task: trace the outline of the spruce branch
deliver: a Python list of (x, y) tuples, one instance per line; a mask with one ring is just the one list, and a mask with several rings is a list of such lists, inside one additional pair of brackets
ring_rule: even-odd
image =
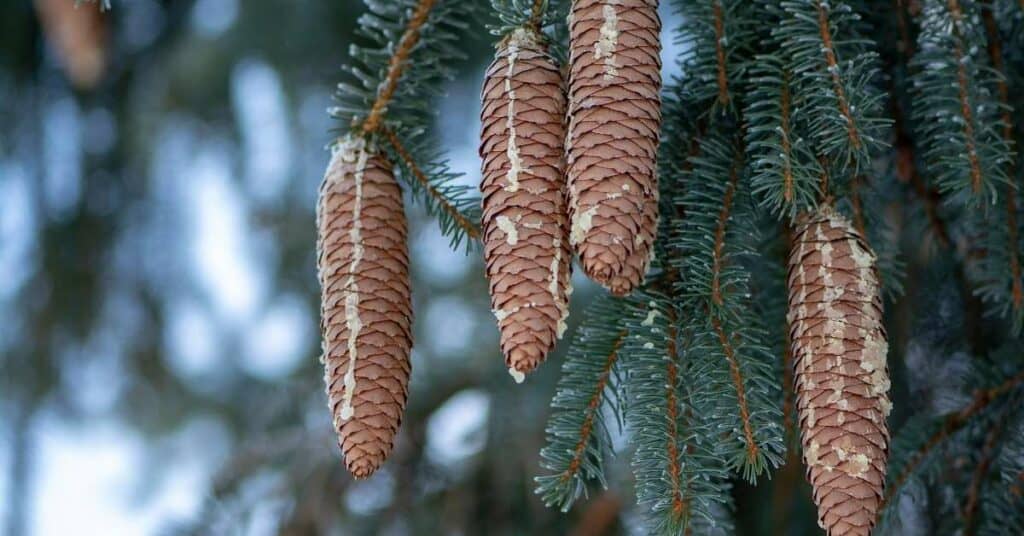
[(387, 73), (374, 101), (369, 113), (361, 127), (364, 134), (373, 134), (380, 125), (383, 114), (394, 95), (402, 74), (405, 69), (410, 54), (420, 38), (420, 32), (437, 0), (419, 0), (415, 10), (409, 20), (396, 49), (388, 61)]
[[(908, 428), (906, 435), (912, 440), (918, 436), (924, 435), (926, 439), (915, 449), (911, 449), (902, 456), (902, 463), (896, 462), (894, 466), (899, 467), (899, 471), (889, 472), (892, 477), (880, 510), (884, 520), (891, 515), (889, 511), (893, 498), (899, 495), (909, 478), (918, 471), (919, 467), (929, 459), (933, 451), (960, 431), (976, 417), (987, 409), (994, 403), (998, 402), (1021, 387), (1024, 382), (1024, 372), (1020, 372), (991, 388), (978, 391), (973, 398), (971, 403), (959, 411), (948, 415), (937, 426), (927, 421)], [(933, 430), (929, 435), (925, 430)], [(904, 449), (895, 449), (900, 453)]]
[(870, 166), (871, 151), (882, 146), (881, 135), (889, 122), (880, 115), (880, 101), (882, 97), (873, 84), (878, 72), (877, 57), (869, 40), (864, 39), (860, 15), (846, 2), (827, 2), (820, 0), (781, 1), (782, 19), (772, 35), (779, 41), (781, 57), (788, 59), (785, 68), (794, 74), (794, 96), (806, 113), (808, 132), (813, 135), (817, 148), (814, 152), (825, 156), (844, 173), (850, 169), (854, 175)]
[(434, 138), (428, 135), (436, 115), (431, 102), (443, 92), (445, 81), (451, 79), (454, 73), (451, 63), (466, 57), (459, 47), (459, 42), (475, 9), (475, 3), (452, 0), (397, 0), (393, 2), (366, 1), (368, 11), (361, 16), (359, 31), (372, 45), (365, 47), (352, 45), (350, 52), (354, 62), (344, 68), (356, 82), (344, 81), (338, 85), (338, 104), (330, 112), (346, 126), (339, 139), (353, 133), (368, 140), (378, 140), (389, 149), (389, 159), (400, 169), (399, 177), (416, 198), (422, 199), (430, 214), (436, 216), (442, 231), (454, 248), (464, 243), (468, 249), (480, 235), (475, 223), (478, 218), (478, 201), (469, 188), (454, 183), (460, 177), (451, 171)]
[[(986, 259), (979, 264), (979, 295), (994, 306), (997, 313), (1011, 317), (1014, 330), (1020, 330), (1024, 322), (1024, 289), (1022, 285), (1022, 277), (1020, 255), (1020, 232), (1018, 220), (1017, 198), (1020, 193), (1013, 183), (999, 186), (999, 195), (1004, 197), (1003, 212), (994, 211), (985, 215), (986, 227), (998, 226), (1000, 232), (985, 234)], [(988, 46), (988, 56), (996, 76), (997, 100), (1001, 107), (1002, 137), (1008, 148), (1014, 144), (1013, 121), (1009, 85), (1007, 79), (1000, 33), (990, 5), (981, 10)], [(1017, 156), (1010, 154), (1005, 166), (1007, 178), (1016, 176)]]
[(752, 47), (753, 25), (748, 0), (714, 0), (710, 1), (676, 0), (676, 6), (685, 22), (677, 31), (677, 41), (687, 50), (680, 59), (683, 70), (687, 74), (686, 87), (703, 111), (705, 102), (712, 113), (717, 112), (723, 113), (734, 112), (745, 74), (745, 59)]
[(479, 218), (470, 219), (476, 210), (477, 198), (465, 195), (470, 188), (449, 184), (458, 177), (445, 170), (437, 167), (448, 167), (443, 163), (431, 163), (435, 167), (434, 172), (429, 175), (418, 165), (409, 151), (402, 143), (395, 131), (386, 127), (381, 127), (382, 132), (394, 151), (400, 166), (406, 170), (402, 177), (412, 177), (416, 182), (410, 185), (413, 191), (423, 190), (427, 195), (426, 206), (430, 215), (441, 215), (442, 233), (450, 237), (452, 247), (457, 249), (464, 236), (475, 241), (481, 237), (480, 230), (474, 222)]
[(665, 294), (649, 291), (640, 293), (630, 300), (632, 313), (627, 321), (630, 333), (622, 351), (630, 355), (628, 380), (632, 401), (626, 414), (628, 426), (635, 439), (636, 449), (632, 463), (636, 480), (638, 504), (648, 507), (647, 526), (651, 533), (671, 535), (691, 533), (700, 521), (714, 523), (716, 505), (726, 505), (727, 474), (720, 454), (714, 427), (704, 419), (706, 407), (702, 406), (713, 391), (692, 376), (692, 369), (680, 346), (679, 315)]
[[(557, 505), (566, 512), (578, 498), (586, 495), (586, 481), (597, 480), (605, 488), (604, 464), (605, 454), (610, 449), (605, 412), (619, 415), (622, 383), (619, 377), (621, 349), (628, 332), (622, 325), (624, 301), (603, 295), (586, 310), (583, 323), (574, 335), (551, 406), (553, 411), (546, 428), (546, 445), (541, 452), (541, 466), (548, 474), (534, 478), (538, 485), (536, 491), (547, 506)], [(608, 393), (617, 393), (613, 398)]]
[(754, 311), (750, 286), (751, 274), (743, 263), (758, 256), (754, 248), (758, 234), (752, 225), (758, 219), (749, 191), (750, 181), (745, 172), (745, 157), (740, 136), (728, 121), (719, 120), (701, 141), (699, 154), (690, 158), (690, 167), (676, 201), (686, 218), (675, 221), (668, 247), (677, 252), (670, 261), (682, 276), (676, 287), (691, 315), (688, 319), (691, 355), (696, 367), (715, 388), (717, 408), (706, 415), (725, 430), (733, 430), (726, 441), (729, 466), (751, 481), (768, 467), (780, 464), (783, 446), (777, 383), (773, 372), (771, 355), (763, 345), (764, 333)]
[(940, 191), (950, 196), (954, 202), (983, 206), (996, 199), (1000, 187), (1008, 182), (1005, 167), (1010, 158), (1010, 148), (1000, 134), (1002, 106), (994, 95), (994, 87), (999, 75), (986, 67), (987, 60), (981, 51), (985, 49), (985, 34), (977, 23), (980, 19), (979, 6), (972, 0), (926, 0), (923, 4), (920, 34), (918, 38), (919, 51), (911, 63), (916, 72), (910, 77), (920, 105), (915, 108), (913, 116), (924, 150), (922, 156)]
[(820, 195), (818, 178), (822, 174), (817, 160), (813, 155), (804, 135), (800, 133), (794, 117), (793, 86), (792, 73), (784, 68), (780, 59), (773, 55), (756, 56), (747, 94), (748, 104), (743, 114), (747, 122), (746, 141), (751, 160), (752, 178), (752, 191), (774, 214), (792, 219), (799, 213), (813, 208)]

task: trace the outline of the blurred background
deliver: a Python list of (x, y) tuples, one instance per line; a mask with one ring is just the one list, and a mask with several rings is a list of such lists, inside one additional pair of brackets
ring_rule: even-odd
[[(8, 0), (0, 8), (0, 533), (12, 536), (60, 534), (613, 534), (635, 532), (627, 455), (615, 467), (613, 493), (596, 489), (567, 515), (544, 507), (533, 492), (546, 419), (565, 346), (523, 385), (514, 385), (502, 362), (478, 253), (451, 252), (437, 227), (411, 199), (405, 202), (410, 219), (416, 334), (410, 402), (396, 449), (385, 468), (368, 481), (354, 482), (344, 471), (325, 405), (320, 365), (313, 209), (330, 142), (338, 127), (327, 114), (362, 4), (354, 0), (117, 0), (107, 12), (68, 0)], [(476, 147), (479, 86), (492, 49), (482, 21), (476, 41), (462, 47), (471, 54), (438, 109), (437, 133), (468, 185), (479, 181)], [(798, 469), (792, 464), (775, 479), (788, 487), (771, 501), (769, 485), (758, 491), (762, 507), (741, 511), (740, 532), (763, 534), (797, 516), (795, 535), (815, 527)], [(572, 311), (580, 312), (597, 290), (577, 276)], [(665, 75), (675, 76), (678, 48), (666, 34)], [(665, 10), (666, 32), (681, 22)]]

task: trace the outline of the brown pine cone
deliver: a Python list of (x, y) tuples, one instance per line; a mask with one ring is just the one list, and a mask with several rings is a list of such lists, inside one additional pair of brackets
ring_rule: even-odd
[(36, 10), (47, 41), (62, 64), (65, 74), (76, 88), (88, 90), (96, 87), (104, 75), (108, 60), (109, 38), (110, 33), (106, 17), (99, 6), (92, 4), (80, 4), (66, 0), (35, 0)]
[(657, 189), (656, 158), (660, 132), (660, 23), (656, 0), (574, 0), (570, 16), (570, 57), (568, 159), (569, 205), (571, 227), (570, 241), (579, 255), (585, 274), (618, 295), (625, 295), (642, 283), (649, 264), (657, 225)]
[(487, 72), (482, 92), (481, 137), (484, 254), (492, 304), (501, 331), (501, 347), (511, 374), (519, 382), (542, 362), (565, 330), (570, 288), (571, 251), (568, 240), (564, 170), (564, 130), (565, 98), (560, 71), (544, 48), (538, 35), (529, 30), (518, 29), (502, 42)]
[(866, 242), (844, 217), (827, 206), (804, 216), (798, 225), (789, 261), (789, 321), (794, 361), (795, 385), (804, 459), (819, 515), (819, 524), (830, 536), (869, 535), (874, 524), (882, 499), (890, 437), (886, 421), (892, 405), (887, 395), (890, 385), (886, 361), (888, 345), (882, 322), (883, 308), (874, 254)]
[(412, 311), (405, 220), (401, 192), (386, 158), (361, 139), (345, 138), (335, 149), (321, 187), (317, 210), (318, 232), (318, 272), (322, 290), (321, 319), (326, 388), (334, 425), (348, 470), (357, 478), (366, 478), (380, 467), (392, 449), (407, 399), (410, 364)]

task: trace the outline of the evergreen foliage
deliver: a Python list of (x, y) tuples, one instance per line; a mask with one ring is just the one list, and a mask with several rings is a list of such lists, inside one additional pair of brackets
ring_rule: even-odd
[(537, 492), (546, 504), (567, 510), (577, 499), (587, 494), (586, 480), (596, 480), (606, 487), (604, 461), (611, 451), (608, 416), (617, 416), (621, 427), (623, 385), (621, 360), (624, 354), (623, 345), (628, 333), (624, 323), (624, 301), (603, 295), (586, 310), (583, 324), (576, 330), (563, 366), (556, 393), (551, 402), (553, 412), (546, 427), (547, 445), (541, 452), (541, 467), (550, 473), (536, 478), (538, 485)]
[(916, 99), (913, 116), (923, 147), (923, 158), (940, 190), (956, 199), (968, 199), (983, 205), (995, 200), (999, 187), (1007, 182), (1006, 164), (1010, 157), (1009, 147), (1001, 135), (1001, 106), (996, 95), (995, 86), (1001, 75), (992, 71), (986, 56), (986, 39), (981, 16), (982, 5), (972, 0), (928, 0), (923, 2), (917, 53), (913, 61), (914, 74), (912, 78)]
[(404, 184), (437, 218), (443, 232), (457, 249), (463, 243), (468, 249), (478, 236), (479, 204), (472, 187), (457, 184), (458, 174), (452, 173), (430, 131), (434, 116), (434, 102), (443, 92), (443, 83), (453, 77), (454, 63), (466, 56), (459, 46), (460, 36), (467, 32), (477, 10), (477, 3), (452, 0), (399, 0), (392, 2), (366, 2), (369, 10), (360, 17), (357, 33), (370, 44), (365, 46), (353, 44), (349, 52), (354, 61), (344, 67), (350, 79), (339, 83), (337, 97), (339, 103), (330, 111), (346, 131), (355, 131), (374, 138), (388, 150)]
[[(791, 0), (781, 1), (677, 0), (673, 6), (685, 19), (677, 32), (683, 76), (665, 87), (659, 171), (661, 217), (654, 265), (643, 288), (624, 300), (603, 296), (588, 310), (571, 341), (554, 398), (536, 491), (547, 505), (569, 510), (594, 482), (606, 488), (612, 455), (610, 421), (618, 419), (633, 450), (631, 460), (637, 497), (648, 530), (657, 535), (732, 531), (733, 478), (754, 482), (783, 463), (787, 446), (797, 449), (793, 406), (786, 315), (786, 269), (790, 225), (798, 216), (827, 202), (846, 215), (875, 251), (886, 297), (892, 302), (903, 297), (903, 273), (931, 257), (905, 259), (898, 228), (930, 230), (951, 255), (936, 270), (961, 275), (966, 291), (991, 303), (990, 311), (1009, 322), (1011, 338), (1021, 326), (1019, 180), (1013, 149), (1024, 130), (1017, 115), (1022, 99), (1021, 5), (1010, 0), (992, 2), (925, 0), (916, 18), (897, 0), (892, 18), (878, 15), (861, 1)], [(883, 529), (894, 527), (896, 505), (912, 486), (939, 485), (948, 456), (964, 455), (976, 469), (944, 481), (964, 499), (945, 523), (960, 530), (990, 530), (994, 519), (1016, 520), (1021, 384), (1021, 361), (994, 355), (976, 358), (968, 406), (942, 416), (914, 415), (902, 427), (893, 445)], [(406, 175), (427, 177), (410, 183), (415, 193), (426, 190), (445, 231), (457, 243), (469, 233), (454, 216), (472, 211), (462, 189), (424, 188), (453, 179), (444, 164), (429, 164), (418, 173), (413, 163), (441, 161), (426, 142), (395, 158)], [(417, 82), (398, 86), (408, 92), (435, 88), (447, 69), (439, 59), (459, 57), (450, 40), (465, 28), (450, 21), (460, 7), (440, 1), (422, 29), (433, 36), (411, 50), (428, 58), (403, 73)], [(500, 37), (523, 25), (544, 32), (555, 55), (564, 61), (566, 2), (494, 0), (492, 33)], [(364, 127), (388, 75), (386, 58), (394, 51), (386, 46), (376, 51), (356, 50), (364, 67), (351, 71), (364, 81), (361, 88), (345, 87), (340, 117), (354, 128)], [(410, 93), (396, 93), (383, 131), (423, 141), (428, 111)], [(378, 43), (400, 43), (414, 3), (405, 1), (403, 10), (375, 7), (369, 22)], [(1011, 344), (1000, 356), (1020, 350)]]
[(722, 445), (717, 439), (717, 425), (706, 417), (715, 410), (712, 386), (695, 380), (701, 375), (685, 357), (690, 352), (681, 346), (683, 339), (679, 326), (680, 318), (667, 296), (653, 292), (639, 293), (632, 300), (627, 325), (630, 334), (623, 349), (628, 358), (630, 406), (627, 412), (627, 422), (635, 447), (632, 463), (636, 481), (638, 503), (647, 509), (646, 524), (652, 534), (681, 534), (693, 529), (700, 522), (714, 524), (715, 505), (727, 504), (729, 500), (726, 468), (723, 463)]

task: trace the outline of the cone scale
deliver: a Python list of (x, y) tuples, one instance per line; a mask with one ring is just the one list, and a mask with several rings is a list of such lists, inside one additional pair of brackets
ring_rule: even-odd
[(412, 310), (408, 262), (406, 223), (400, 190), (388, 161), (363, 139), (345, 138), (336, 146), (322, 184), (317, 210), (318, 232), (318, 272), (322, 291), (321, 320), (326, 388), (334, 425), (347, 468), (357, 478), (368, 477), (381, 466), (392, 449), (406, 403), (410, 368)]
[(848, 220), (827, 206), (802, 217), (798, 224), (789, 261), (789, 308), (788, 315), (803, 458), (818, 510), (819, 525), (831, 536), (870, 535), (883, 499), (883, 489), (890, 438), (886, 420), (891, 408), (888, 392), (890, 385), (886, 361), (888, 346), (882, 322), (882, 300), (873, 251)]

